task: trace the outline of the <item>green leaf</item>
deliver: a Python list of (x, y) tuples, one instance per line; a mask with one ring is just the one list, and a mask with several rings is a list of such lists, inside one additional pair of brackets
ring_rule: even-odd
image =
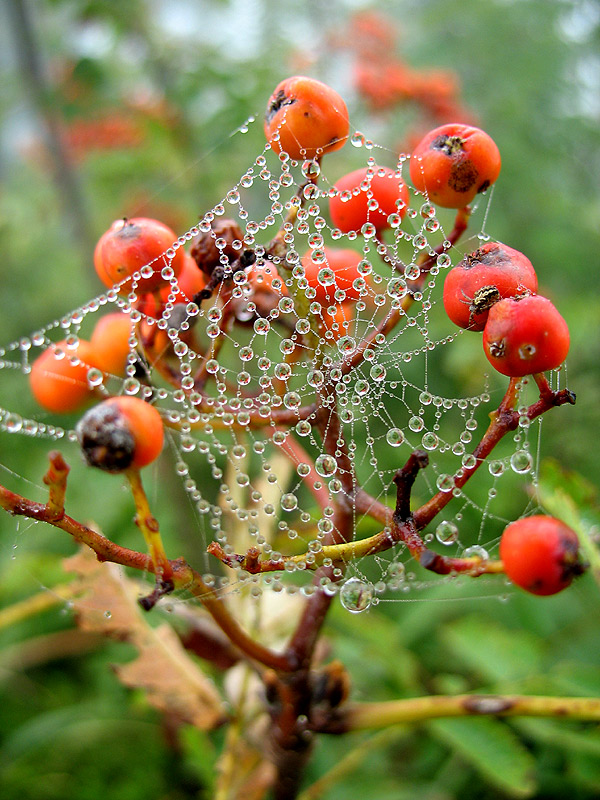
[(475, 769), (488, 781), (512, 797), (521, 798), (531, 797), (536, 790), (535, 762), (532, 756), (506, 724), (496, 719), (484, 717), (480, 718), (435, 720), (427, 725), (432, 734), (448, 746)]
[(488, 681), (503, 683), (519, 681), (539, 672), (542, 668), (543, 650), (541, 642), (531, 633), (520, 630), (511, 630), (482, 616), (471, 615), (448, 624), (441, 632), (444, 643), (465, 663)]

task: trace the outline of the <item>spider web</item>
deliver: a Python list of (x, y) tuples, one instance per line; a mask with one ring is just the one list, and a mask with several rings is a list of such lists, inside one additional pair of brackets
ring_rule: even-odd
[[(353, 536), (357, 541), (382, 529), (368, 514), (357, 513), (350, 487), (363, 490), (393, 510), (395, 499), (394, 475), (416, 448), (428, 452), (430, 465), (417, 476), (412, 505), (420, 505), (437, 492), (453, 492), (453, 499), (422, 536), (443, 554), (488, 556), (492, 551), (506, 522), (506, 495), (517, 494), (520, 511), (534, 502), (525, 491), (536, 478), (538, 428), (522, 413), (518, 430), (501, 443), (470, 483), (457, 490), (453, 477), (474, 464), (472, 451), (505, 389), (505, 379), (490, 374), (482, 352), (475, 353), (476, 334), (457, 330), (446, 317), (440, 299), (446, 270), (490, 237), (484, 230), (491, 197), (482, 198), (471, 219), (472, 234), (453, 247), (447, 237), (453, 216), (412, 191), (407, 215), (393, 214), (382, 241), (368, 222), (359, 233), (344, 233), (331, 225), (327, 203), (337, 193), (327, 162), (294, 162), (265, 148), (219, 202), (177, 240), (160, 263), (146, 266), (138, 279), (158, 268), (171, 286), (169, 301), (158, 320), (146, 313), (135, 280), (128, 296), (120, 296), (118, 285), (0, 351), (0, 365), (13, 397), (27, 395), (27, 375), (35, 358), (52, 343), (65, 339), (65, 358), (73, 358), (80, 337), (104, 312), (121, 310), (134, 323), (125, 378), (89, 369), (88, 382), (100, 397), (123, 393), (154, 401), (165, 419), (171, 467), (188, 499), (196, 545), (194, 566), (205, 571), (205, 580), (226, 590), (248, 581), (257, 597), (263, 590), (340, 593), (344, 607), (356, 612), (424, 584), (402, 543), (379, 555), (355, 559), (315, 584), (311, 561), (335, 532), (335, 506), (342, 500), (353, 508)], [(187, 302), (184, 314), (174, 328), (171, 314), (180, 287), (169, 265), (178, 248), (186, 248), (201, 235), (212, 236), (227, 278), (202, 303)], [(324, 247), (349, 247), (362, 255), (355, 287), (361, 297), (338, 314), (347, 292), (338, 287), (333, 306), (320, 306), (304, 276), (301, 257), (310, 250), (314, 262), (323, 265), (321, 283), (333, 287)], [(26, 417), (10, 407), (0, 410), (0, 429), (6, 434), (55, 441), (76, 460), (75, 422), (40, 413)], [(306, 554), (305, 561), (287, 562), (283, 570), (259, 575), (223, 569), (205, 550), (213, 540), (229, 555), (257, 548), (261, 559)], [(356, 132), (351, 138), (353, 160), (374, 174), (383, 162), (407, 178), (407, 156), (398, 158)], [(222, 219), (234, 220), (243, 235), (230, 244), (235, 252), (253, 251), (255, 264), (232, 273), (225, 242), (214, 232)], [(145, 357), (140, 325), (167, 333), (165, 357), (169, 374)], [(329, 423), (334, 407), (340, 424), (334, 453), (323, 445)], [(468, 394), (448, 394), (448, 385), (460, 390), (462, 356), (469, 362)], [(420, 280), (419, 258), (428, 255), (435, 261)], [(376, 332), (396, 313), (399, 320), (386, 335)], [(284, 245), (279, 251), (271, 246), (278, 232)], [(86, 480), (92, 485), (97, 476), (88, 471)], [(407, 311), (402, 303), (410, 294), (412, 301)]]

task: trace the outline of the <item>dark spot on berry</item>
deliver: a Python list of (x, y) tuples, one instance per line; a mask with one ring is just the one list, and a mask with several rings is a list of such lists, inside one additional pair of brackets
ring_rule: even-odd
[(478, 194), (484, 192), (488, 189), (490, 185), (490, 181), (486, 180), (481, 184), (477, 190)]
[(132, 463), (135, 451), (135, 440), (123, 416), (117, 407), (110, 404), (100, 404), (87, 412), (81, 419), (76, 428), (77, 436), (86, 462), (90, 465), (112, 473), (117, 473), (126, 470)]
[(430, 149), (435, 150), (439, 150), (449, 157), (451, 157), (463, 152), (464, 148), (464, 142), (462, 138), (457, 136), (449, 136), (444, 133), (433, 140), (430, 145)]
[(265, 116), (266, 123), (270, 123), (273, 118), (282, 107), (286, 105), (290, 105), (294, 103), (296, 99), (288, 97), (283, 89), (280, 89), (273, 98), (267, 109)]
[(465, 193), (470, 191), (477, 182), (478, 172), (471, 160), (466, 160), (452, 166), (448, 182), (450, 188), (459, 193)]

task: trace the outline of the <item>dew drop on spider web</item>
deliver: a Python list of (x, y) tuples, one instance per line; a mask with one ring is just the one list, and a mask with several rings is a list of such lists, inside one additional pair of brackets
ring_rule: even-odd
[(456, 542), (459, 534), (458, 527), (452, 522), (447, 520), (443, 520), (436, 526), (435, 534), (437, 541), (444, 545), (450, 545)]
[(409, 419), (409, 427), (411, 431), (416, 432), (420, 432), (424, 427), (424, 423), (423, 419), (419, 416), (414, 416)]
[(366, 611), (372, 605), (374, 593), (373, 585), (369, 582), (357, 577), (351, 577), (344, 582), (340, 589), (339, 594), (341, 604), (349, 612), (354, 614)]
[(478, 558), (484, 561), (489, 559), (489, 555), (486, 549), (479, 545), (474, 545), (466, 548), (462, 553), (462, 557), (467, 558)]
[(283, 510), (289, 512), (293, 511), (297, 508), (298, 504), (298, 500), (295, 494), (291, 492), (287, 493), (284, 493), (281, 497), (280, 503)]
[(100, 386), (103, 382), (104, 378), (102, 371), (96, 368), (90, 368), (87, 373), (87, 382), (90, 387), (96, 387)]
[(533, 461), (531, 454), (525, 450), (518, 450), (514, 452), (510, 459), (511, 468), (515, 473), (522, 474), (527, 473), (532, 469)]
[(335, 474), (337, 470), (337, 462), (333, 456), (326, 454), (321, 454), (315, 461), (315, 469), (318, 474), (323, 477), (329, 477)]
[(393, 447), (398, 447), (404, 443), (405, 439), (403, 432), (398, 428), (394, 427), (394, 428), (389, 429), (386, 435), (386, 439), (387, 443)]
[(436, 481), (436, 485), (439, 491), (446, 493), (452, 491), (455, 485), (454, 478), (448, 474), (443, 473), (438, 476)]
[(424, 434), (421, 441), (422, 445), (425, 450), (432, 451), (437, 449), (439, 444), (439, 439), (437, 435), (430, 431)]
[(499, 476), (503, 474), (505, 470), (505, 466), (503, 461), (499, 460), (493, 460), (489, 462), (488, 469), (491, 475), (495, 476)]

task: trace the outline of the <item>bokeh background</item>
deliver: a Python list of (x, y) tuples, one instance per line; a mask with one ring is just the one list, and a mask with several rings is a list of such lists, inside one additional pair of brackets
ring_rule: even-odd
[[(476, 123), (494, 136), (504, 162), (486, 226), (489, 235), (526, 253), (537, 268), (542, 291), (553, 299), (572, 329), (567, 383), (577, 394), (577, 405), (555, 411), (544, 421), (541, 451), (543, 487), (554, 504), (565, 489), (582, 524), (598, 524), (600, 349), (600, 223), (600, 5), (592, 0), (405, 0), (372, 3), (349, 0), (291, 1), (97, 0), (6, 0), (0, 9), (0, 344), (10, 343), (85, 302), (101, 290), (92, 265), (94, 242), (115, 218), (139, 215), (159, 217), (181, 234), (219, 200), (263, 148), (262, 113), (274, 85), (289, 74), (306, 73), (333, 85), (348, 102), (352, 126), (394, 154), (409, 148), (432, 125), (455, 118)], [(190, 729), (173, 736), (157, 713), (119, 685), (108, 667), (127, 658), (126, 647), (80, 639), (67, 608), (60, 605), (0, 630), (0, 783), (3, 797), (43, 800), (211, 797), (219, 739)], [(391, 603), (358, 618), (336, 611), (328, 631), (331, 651), (349, 665), (358, 698), (382, 698), (467, 690), (600, 694), (599, 593), (588, 575), (567, 594), (546, 601), (527, 598), (496, 583), (461, 584), (458, 594), (444, 585), (405, 603)], [(443, 721), (369, 737), (320, 741), (307, 783), (328, 772), (354, 747), (363, 754), (359, 764), (320, 796), (391, 798), (597, 797), (600, 792), (600, 735), (594, 728), (536, 720), (498, 722), (478, 720), (458, 725)], [(56, 531), (2, 517), (0, 521), (0, 600), (5, 607), (63, 581), (61, 559), (73, 549)], [(75, 463), (68, 507), (73, 516), (98, 520), (108, 532), (126, 530), (120, 542), (135, 545), (129, 501), (108, 475), (94, 480)], [(12, 489), (41, 499), (48, 441), (1, 432), (0, 480)], [(167, 465), (154, 481), (163, 527), (177, 530), (177, 547), (190, 559), (198, 545), (180, 514), (181, 485)], [(443, 391), (451, 396), (469, 392), (477, 350), (463, 336), (451, 354)], [(27, 394), (23, 375), (0, 370), (0, 405), (46, 422)], [(507, 517), (525, 501), (507, 496)]]

